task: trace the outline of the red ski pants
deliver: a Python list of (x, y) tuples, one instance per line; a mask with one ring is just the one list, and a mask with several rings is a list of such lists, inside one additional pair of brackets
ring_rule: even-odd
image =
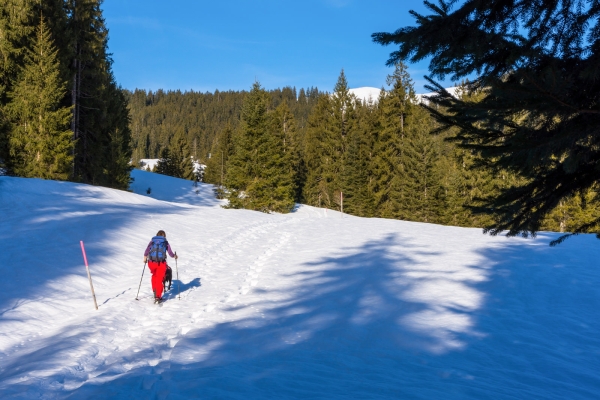
[(166, 261), (160, 262), (148, 261), (148, 266), (152, 275), (151, 281), (153, 292), (154, 290), (155, 297), (162, 297), (163, 287), (163, 280), (166, 273), (166, 269), (167, 265)]

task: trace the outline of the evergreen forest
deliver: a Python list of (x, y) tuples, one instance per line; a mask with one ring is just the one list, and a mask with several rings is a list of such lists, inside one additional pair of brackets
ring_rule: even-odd
[[(353, 96), (343, 69), (331, 92), (314, 88), (265, 90), (257, 81), (246, 91), (201, 92), (122, 90), (113, 76), (107, 29), (101, 10), (102, 0), (0, 0), (0, 171), (8, 175), (72, 181), (128, 189), (131, 169), (143, 158), (160, 158), (154, 172), (195, 180), (192, 161), (207, 165), (202, 180), (216, 185), (216, 195), (228, 199), (228, 206), (270, 212), (291, 212), (297, 202), (359, 216), (389, 218), (470, 227), (481, 227), (493, 234), (506, 231), (511, 235), (533, 235), (540, 230), (580, 233), (594, 231), (600, 226), (600, 191), (597, 186), (596, 122), (597, 106), (597, 20), (600, 11), (567, 2), (555, 6), (493, 0), (487, 3), (468, 0), (458, 7), (453, 1), (425, 2), (432, 15), (414, 15), (418, 24), (392, 33), (373, 33), (374, 42), (399, 46), (387, 62), (392, 69), (378, 99), (363, 100)], [(429, 67), (433, 77), (464, 79), (455, 97), (429, 77), (430, 89), (438, 94), (422, 102), (415, 91), (404, 61), (416, 62), (429, 55), (434, 56)], [(524, 29), (507, 31), (511, 21), (522, 21)], [(463, 33), (458, 40), (448, 26)], [(472, 82), (465, 78), (476, 72), (480, 75)], [(484, 52), (478, 43), (489, 43)]]
[(0, 166), (7, 175), (74, 181), (123, 189), (127, 189), (130, 182), (131, 137), (126, 95), (117, 84), (111, 70), (112, 59), (107, 51), (108, 32), (102, 15), (101, 0), (0, 0)]
[[(439, 0), (424, 2), (425, 13), (410, 11), (415, 23), (392, 32), (372, 33), (374, 43), (393, 47), (386, 64), (427, 60), (430, 76), (428, 89), (436, 93), (425, 106), (437, 123), (436, 133), (451, 132), (449, 137), (456, 145), (477, 155), (477, 168), (492, 171), (496, 177), (510, 170), (513, 182), (485, 195), (479, 210), (493, 217), (484, 230), (494, 235), (502, 233), (527, 237), (547, 228), (569, 232), (550, 244), (558, 244), (573, 234), (593, 232), (600, 238), (600, 189), (597, 184), (600, 166), (598, 125), (600, 86), (600, 4), (594, 0), (543, 1), (480, 0)], [(467, 93), (476, 95), (477, 99), (451, 96), (437, 81), (449, 77), (453, 82), (471, 78), (464, 84)]]
[[(266, 90), (257, 81), (249, 91), (208, 93), (169, 91), (148, 92), (141, 90), (127, 93), (130, 109), (134, 159), (160, 158), (156, 171), (193, 180), (189, 167), (180, 167), (186, 160), (195, 159), (206, 165), (204, 181), (218, 186), (217, 195), (229, 199), (229, 207), (251, 209), (266, 212), (290, 212), (296, 202), (327, 208), (358, 216), (389, 218), (470, 227), (484, 227), (493, 223), (494, 216), (483, 207), (485, 198), (498, 195), (503, 189), (519, 184), (520, 177), (507, 169), (484, 168), (476, 151), (464, 148), (454, 141), (458, 128), (432, 134), (441, 126), (417, 96), (405, 64), (397, 62), (378, 99), (364, 100), (352, 96), (343, 70), (331, 93), (312, 88), (298, 91), (294, 88)], [(542, 229), (567, 232), (581, 223), (597, 217), (600, 210), (585, 206), (585, 199), (574, 197), (562, 202), (544, 219)], [(483, 98), (482, 93), (470, 91), (466, 87), (458, 93), (465, 101), (480, 102)]]

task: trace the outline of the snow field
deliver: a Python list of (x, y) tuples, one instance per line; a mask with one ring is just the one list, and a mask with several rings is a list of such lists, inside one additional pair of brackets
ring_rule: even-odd
[[(6, 255), (0, 288), (0, 398), (155, 398), (160, 399), (207, 398), (449, 398), (516, 398), (594, 399), (600, 392), (600, 370), (598, 241), (589, 234), (569, 240), (557, 248), (547, 247), (554, 234), (541, 234), (536, 240), (483, 236), (479, 230), (389, 220), (357, 218), (303, 205), (290, 215), (269, 215), (243, 210), (225, 210), (212, 195), (212, 187), (136, 170), (131, 193), (77, 184), (0, 177), (0, 246)], [(161, 228), (179, 257), (176, 276), (175, 260), (169, 260), (175, 279), (163, 307), (153, 306), (149, 271), (145, 269), (139, 300), (135, 301), (143, 265), (142, 255), (149, 239)], [(78, 240), (84, 240), (100, 310), (94, 310)]]

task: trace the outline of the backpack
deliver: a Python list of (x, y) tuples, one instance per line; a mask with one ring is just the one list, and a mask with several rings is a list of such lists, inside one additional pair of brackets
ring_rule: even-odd
[(150, 251), (148, 255), (148, 259), (155, 262), (162, 262), (166, 260), (167, 251), (167, 247), (168, 243), (164, 237), (160, 236), (156, 236), (152, 238), (152, 245)]

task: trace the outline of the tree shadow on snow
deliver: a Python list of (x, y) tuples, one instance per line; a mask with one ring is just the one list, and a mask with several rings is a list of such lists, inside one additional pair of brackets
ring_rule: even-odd
[[(339, 254), (306, 263), (302, 272), (286, 276), (295, 286), (278, 294), (287, 296), (287, 300), (251, 304), (224, 310), (231, 312), (258, 310), (257, 315), (218, 324), (212, 328), (190, 331), (175, 344), (168, 358), (154, 366), (142, 367), (111, 380), (109, 385), (102, 385), (102, 394), (106, 388), (114, 396), (161, 394), (170, 398), (183, 398), (196, 394), (211, 398), (334, 398), (348, 396), (354, 398), (389, 398), (401, 396), (415, 396), (415, 387), (424, 384), (418, 378), (432, 374), (428, 363), (431, 357), (442, 357), (449, 352), (462, 351), (470, 342), (481, 339), (482, 335), (476, 328), (476, 313), (483, 303), (483, 295), (474, 288), (475, 282), (459, 280), (454, 271), (426, 264), (426, 260), (439, 254), (427, 246), (417, 247), (408, 239), (396, 234), (391, 234), (381, 239), (368, 242), (357, 248), (348, 248)], [(100, 390), (96, 384), (88, 383), (73, 392), (73, 396), (93, 397)], [(464, 301), (454, 292), (463, 290), (476, 299)], [(429, 388), (420, 388), (421, 393), (428, 393)], [(443, 288), (436, 293), (435, 286)], [(473, 268), (474, 275), (481, 272)]]
[(600, 332), (600, 272), (598, 268), (600, 256), (600, 242), (591, 234), (574, 237), (556, 247), (549, 247), (550, 242), (558, 238), (561, 234), (541, 232), (536, 239), (504, 238), (506, 244), (483, 248), (480, 253), (489, 264), (481, 267), (487, 269), (488, 278), (476, 287), (486, 295), (485, 306), (479, 312), (478, 329), (486, 333), (486, 337), (471, 353), (481, 352), (478, 357), (464, 357), (459, 354), (449, 354), (455, 370), (472, 371), (472, 384), (477, 390), (477, 397), (490, 397), (490, 387), (495, 398), (525, 398), (588, 399), (597, 397), (600, 390), (600, 378), (597, 373), (599, 366)]
[[(109, 275), (106, 266), (117, 264), (122, 271), (141, 273), (142, 263), (133, 266), (124, 261), (124, 256), (131, 260), (131, 251), (135, 251), (139, 258), (153, 233), (149, 232), (140, 239), (140, 247), (134, 250), (122, 248), (120, 235), (124, 235), (122, 228), (132, 221), (167, 219), (170, 214), (181, 212), (181, 207), (162, 203), (159, 211), (155, 205), (145, 204), (143, 199), (139, 204), (114, 203), (104, 188), (66, 182), (43, 181), (39, 179), (5, 178), (0, 183), (3, 187), (0, 197), (0, 211), (3, 229), (0, 233), (0, 246), (3, 250), (4, 261), (0, 265), (0, 272), (4, 278), (0, 280), (0, 315), (12, 309), (24, 299), (42, 300), (46, 297), (53, 295), (62, 288), (71, 288), (76, 284), (80, 289), (81, 299), (91, 297), (82, 253), (79, 241), (83, 240), (100, 303), (101, 298), (97, 288), (110, 287), (112, 282), (120, 278)], [(10, 192), (13, 186), (26, 194), (14, 198)], [(110, 195), (124, 193), (116, 190)]]
[[(203, 207), (215, 207), (224, 203), (217, 199), (214, 190), (216, 186), (200, 182), (196, 184), (192, 181), (135, 169), (131, 172), (134, 179), (129, 188), (135, 193), (150, 197), (158, 200), (182, 203)], [(150, 193), (147, 192), (150, 188)]]
[[(516, 240), (481, 250), (477, 263), (440, 264), (430, 260), (449, 260), (432, 245), (415, 245), (408, 239), (397, 234), (390, 235), (305, 264), (302, 272), (286, 275), (290, 286), (278, 292), (261, 289), (267, 298), (278, 297), (278, 301), (263, 301), (222, 310), (225, 316), (240, 313), (253, 315), (186, 332), (170, 342), (116, 353), (95, 369), (94, 375), (71, 373), (72, 385), (59, 384), (56, 392), (71, 398), (273, 398), (423, 398), (568, 398), (589, 398), (600, 385), (593, 368), (599, 344), (597, 337), (600, 303), (597, 291), (599, 273), (586, 271), (580, 265), (599, 255), (597, 251), (588, 258), (572, 259), (578, 245), (559, 253), (546, 245), (549, 239), (536, 246)], [(46, 342), (49, 347), (64, 348), (66, 339), (57, 335)], [(568, 336), (584, 319), (589, 324), (585, 334)], [(566, 266), (574, 267), (585, 276), (574, 283)], [(61, 372), (43, 379), (47, 382), (61, 382), (66, 374)], [(584, 311), (596, 316), (585, 319), (577, 308), (581, 303), (590, 304)], [(34, 358), (50, 363), (53, 355), (44, 353)], [(85, 344), (69, 339), (74, 349)], [(565, 352), (564, 346), (573, 346), (575, 353)], [(82, 331), (78, 340), (85, 340), (86, 333)]]

